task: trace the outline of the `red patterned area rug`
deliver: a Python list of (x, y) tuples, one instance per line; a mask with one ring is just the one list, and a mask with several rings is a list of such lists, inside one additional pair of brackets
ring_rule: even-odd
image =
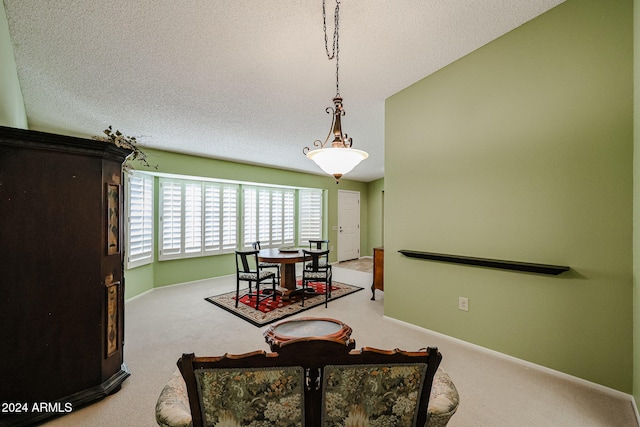
[[(302, 295), (296, 294), (287, 301), (283, 301), (279, 294), (274, 302), (271, 298), (264, 299), (259, 305), (258, 309), (255, 308), (255, 297), (250, 300), (248, 296), (241, 296), (237, 309), (235, 306), (236, 298), (236, 291), (204, 298), (205, 300), (243, 319), (256, 326), (260, 327), (301, 312), (325, 303), (324, 287), (324, 283), (311, 283), (310, 285), (315, 289), (316, 295), (305, 297), (305, 307), (301, 307)], [(332, 284), (330, 302), (338, 298), (343, 297), (363, 289), (363, 288), (334, 281)], [(240, 294), (246, 293), (248, 289), (241, 289)]]

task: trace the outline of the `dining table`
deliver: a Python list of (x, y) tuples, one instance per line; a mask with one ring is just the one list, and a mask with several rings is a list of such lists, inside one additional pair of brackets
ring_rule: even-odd
[(310, 256), (305, 257), (301, 248), (267, 248), (259, 250), (258, 259), (260, 262), (280, 264), (280, 286), (276, 292), (282, 295), (282, 299), (286, 301), (296, 292), (300, 292), (302, 288), (297, 286), (296, 263), (304, 262), (310, 260)]

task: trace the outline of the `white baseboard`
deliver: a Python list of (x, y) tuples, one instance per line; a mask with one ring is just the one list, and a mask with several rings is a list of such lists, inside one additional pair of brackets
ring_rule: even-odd
[(536, 370), (552, 375), (561, 379), (594, 389), (612, 396), (626, 400), (631, 400), (633, 407), (640, 426), (640, 417), (634, 397), (630, 394), (568, 374), (499, 352), (434, 331), (424, 328), (387, 316), (383, 316), (383, 318), (403, 325), (410, 328), (438, 336), (438, 337), (496, 357), (510, 361), (528, 368)]
[(148, 290), (136, 295), (125, 300), (125, 303), (128, 302), (132, 301), (150, 293), (156, 289), (154, 288), (152, 288)]
[(160, 289), (186, 285), (191, 284), (196, 284), (210, 281), (220, 279), (231, 277), (235, 277), (235, 274), (231, 274), (233, 275), (219, 276), (211, 278), (200, 279), (192, 281), (166, 285), (155, 287), (144, 292), (127, 299), (124, 301), (127, 302), (132, 301), (140, 297), (148, 294), (152, 292)]

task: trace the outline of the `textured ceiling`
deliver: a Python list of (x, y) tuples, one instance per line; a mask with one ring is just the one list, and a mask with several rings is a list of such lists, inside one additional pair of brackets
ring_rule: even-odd
[[(324, 48), (321, 1), (176, 0), (55, 0), (4, 0), (9, 27), (30, 129), (87, 137), (100, 134), (108, 124), (139, 139), (142, 146), (320, 174), (320, 169), (302, 155), (302, 148), (326, 137), (332, 119), (325, 111), (335, 94), (335, 63), (328, 60)], [(393, 2), (382, 0), (342, 0), (340, 11), (340, 91), (344, 101), (343, 131), (353, 138), (354, 147), (367, 151), (371, 156), (345, 177), (368, 182), (384, 175), (384, 100), (388, 97), (555, 6), (564, 0), (408, 0)], [(328, 0), (327, 6), (330, 23), (335, 2)]]

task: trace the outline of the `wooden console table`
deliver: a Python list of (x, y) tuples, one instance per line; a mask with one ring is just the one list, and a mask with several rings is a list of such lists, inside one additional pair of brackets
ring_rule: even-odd
[(372, 296), (371, 300), (375, 300), (375, 290), (378, 289), (384, 291), (384, 247), (378, 247), (373, 249), (374, 254), (373, 261), (373, 282), (371, 288), (372, 292)]

